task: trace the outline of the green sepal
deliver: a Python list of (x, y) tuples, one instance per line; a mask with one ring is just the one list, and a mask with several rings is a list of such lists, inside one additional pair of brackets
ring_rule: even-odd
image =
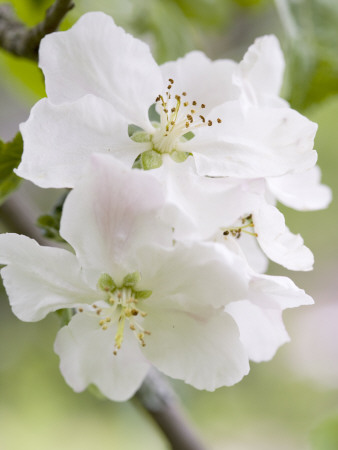
[(144, 131), (136, 131), (131, 135), (131, 139), (135, 142), (140, 143), (150, 142), (151, 140), (149, 135), (150, 134)]
[(154, 150), (149, 150), (147, 151), (146, 151), (141, 154), (141, 158), (142, 166), (144, 170), (149, 170), (157, 168), (161, 166), (163, 161), (162, 160), (162, 155)]
[(143, 169), (142, 164), (141, 157), (141, 153), (135, 160), (132, 166), (133, 169), (141, 169), (141, 170)]
[(143, 300), (148, 298), (152, 295), (152, 291), (150, 290), (140, 290), (142, 291), (138, 291), (134, 292), (134, 297), (135, 299), (139, 299)]
[(0, 206), (12, 192), (17, 189), (22, 179), (16, 175), (13, 171), (13, 169), (17, 168), (21, 160), (23, 149), (23, 142), (21, 134), (18, 132), (14, 139), (10, 142), (5, 143), (0, 140)]
[(173, 150), (170, 154), (170, 156), (175, 162), (180, 163), (186, 161), (186, 159), (192, 154), (188, 152), (176, 151), (178, 150)]
[(113, 292), (115, 291), (117, 287), (114, 281), (110, 275), (105, 273), (101, 275), (98, 281), (97, 286), (100, 289), (106, 292)]
[(60, 323), (61, 327), (68, 325), (73, 315), (73, 313), (72, 309), (68, 308), (65, 308), (55, 311), (55, 313), (58, 317), (60, 319)]
[(141, 277), (141, 276), (139, 272), (134, 272), (125, 276), (123, 280), (123, 287), (133, 287), (140, 281)]

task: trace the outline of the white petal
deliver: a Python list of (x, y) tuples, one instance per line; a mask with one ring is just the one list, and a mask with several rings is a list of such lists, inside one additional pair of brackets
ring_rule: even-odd
[(42, 187), (72, 187), (81, 174), (90, 154), (94, 152), (101, 152), (113, 155), (131, 167), (138, 154), (147, 149), (143, 144), (137, 144), (128, 137), (128, 125), (124, 118), (108, 103), (99, 98), (89, 95), (73, 103), (58, 105), (51, 104), (47, 99), (43, 99), (34, 106), (27, 122), (20, 126), (24, 141), (24, 151), (22, 161), (16, 172), (20, 176), (29, 180)]
[(255, 104), (264, 104), (267, 100), (274, 101), (279, 94), (282, 84), (285, 65), (284, 58), (277, 38), (273, 35), (267, 35), (255, 40), (254, 44), (250, 46), (243, 59), (239, 64), (233, 78), (234, 84), (239, 86), (248, 100)]
[(67, 383), (77, 392), (83, 391), (89, 384), (95, 384), (105, 396), (114, 401), (124, 401), (130, 398), (140, 386), (148, 371), (149, 364), (141, 353), (137, 339), (127, 330), (125, 331), (123, 344), (117, 355), (113, 355), (114, 347), (115, 328), (110, 326), (107, 330), (102, 330), (98, 323), (98, 319), (85, 313), (79, 313), (74, 316), (68, 326), (63, 327), (58, 333), (55, 343), (54, 349), (60, 358), (60, 369)]
[(283, 214), (278, 211), (278, 209), (270, 205), (262, 205), (260, 209), (253, 214), (253, 219), (255, 226), (255, 230), (258, 235), (257, 239), (262, 249), (269, 258), (290, 270), (301, 270), (305, 271), (312, 270), (314, 260), (312, 252), (304, 245), (302, 236), (291, 233), (286, 226)]
[(109, 101), (126, 118), (129, 123), (133, 123), (145, 128), (149, 127), (148, 109), (162, 89), (162, 79), (160, 70), (154, 60), (147, 45), (128, 34), (121, 28), (116, 26), (112, 18), (100, 12), (92, 12), (82, 16), (74, 26), (68, 31), (49, 34), (42, 40), (39, 55), (39, 64), (45, 74), (47, 95), (53, 103), (61, 103), (75, 100), (90, 93)]
[(314, 303), (312, 298), (305, 293), (303, 289), (298, 288), (290, 278), (281, 276), (261, 275), (256, 274), (250, 281), (249, 300), (261, 307), (277, 307), (283, 310), (286, 308), (292, 308), (304, 305), (310, 305)]
[(130, 267), (136, 247), (148, 243), (157, 243), (166, 244), (171, 243), (172, 235), (171, 226), (164, 226), (159, 216), (159, 209), (163, 204), (164, 200), (159, 183), (151, 174), (136, 169), (132, 170), (127, 168), (114, 158), (107, 155), (93, 154), (84, 176), (69, 195), (64, 205), (60, 233), (72, 246), (86, 271), (92, 271), (93, 278), (91, 282), (96, 283), (101, 273), (109, 273), (113, 278), (126, 275), (125, 270), (136, 271)]
[(137, 254), (142, 278), (140, 289), (150, 289), (153, 294), (147, 301), (147, 305), (165, 305), (172, 300), (183, 305), (189, 305), (192, 309), (195, 305), (205, 306), (207, 305), (217, 307), (223, 306), (232, 301), (247, 297), (249, 277), (244, 260), (219, 243), (205, 242), (189, 242), (184, 244), (176, 243), (174, 247), (168, 249), (152, 246), (140, 248)]
[(236, 240), (241, 249), (246, 257), (247, 261), (250, 266), (255, 272), (262, 273), (266, 272), (268, 265), (268, 260), (257, 243), (256, 237), (248, 235), (249, 234), (242, 233), (240, 239)]
[(249, 359), (258, 362), (270, 360), (274, 355), (280, 346), (289, 341), (289, 337), (283, 323), (281, 310), (274, 308), (261, 308), (247, 301), (239, 301), (227, 305), (226, 310), (233, 318), (239, 327), (241, 340), (248, 353)]
[(303, 290), (298, 288), (289, 278), (264, 275), (255, 275), (250, 282), (249, 300), (230, 303), (226, 307), (226, 311), (232, 315), (240, 329), (240, 338), (248, 352), (250, 359), (258, 362), (271, 359), (279, 347), (290, 340), (284, 326), (282, 319), (282, 311), (286, 308), (290, 308), (297, 307), (301, 305), (309, 305), (313, 303), (312, 298), (306, 294)]
[(152, 308), (144, 323), (146, 329), (150, 330), (152, 334), (147, 340), (144, 352), (151, 362), (160, 370), (171, 377), (181, 379), (198, 389), (204, 389), (212, 391), (221, 386), (228, 386), (240, 381), (249, 371), (248, 357), (239, 339), (238, 329), (231, 317), (222, 311), (211, 308), (201, 308), (197, 306), (193, 309), (171, 308), (168, 304), (168, 308)]
[(69, 308), (85, 302), (92, 302), (96, 300), (97, 293), (86, 286), (81, 274), (81, 269), (74, 255), (66, 250), (39, 246), (34, 240), (22, 235), (10, 234), (0, 234), (0, 264), (8, 265), (1, 272), (6, 290), (14, 313), (23, 321), (36, 321), (42, 319), (50, 312), (63, 308)]
[(215, 114), (221, 118), (222, 124), (215, 123), (212, 127), (200, 128), (196, 131), (196, 137), (181, 145), (181, 148), (194, 154), (197, 170), (200, 175), (219, 176), (229, 176), (245, 178), (254, 178), (283, 175), (287, 173), (303, 171), (315, 165), (318, 156), (313, 149), (313, 142), (317, 127), (316, 125), (295, 111), (288, 108), (261, 108), (251, 107), (244, 112), (237, 102), (228, 102), (214, 110)]
[[(189, 158), (183, 163), (177, 164), (168, 156), (161, 167), (152, 172), (163, 185), (166, 196), (166, 203), (174, 206), (170, 210), (170, 219), (175, 229), (175, 239), (187, 239), (188, 237), (202, 239), (211, 237), (219, 228), (230, 226), (242, 216), (250, 212), (259, 201), (259, 194), (264, 185), (258, 180), (250, 182), (242, 182), (242, 180), (227, 178), (211, 178), (197, 175), (193, 159)], [(187, 215), (190, 221), (184, 220)]]
[(232, 84), (232, 76), (237, 64), (230, 60), (220, 60), (212, 61), (203, 53), (199, 51), (192, 51), (176, 61), (168, 62), (160, 66), (163, 78), (167, 80), (170, 78), (174, 80), (172, 90), (175, 94), (182, 95), (183, 91), (188, 95), (184, 98), (190, 103), (195, 100), (198, 107), (203, 103), (206, 107), (204, 112), (208, 111), (214, 107), (224, 102), (238, 98), (239, 94), (238, 88)]
[(279, 177), (267, 178), (267, 184), (269, 189), (277, 199), (279, 201), (287, 206), (301, 211), (322, 209), (327, 207), (331, 201), (332, 195), (330, 188), (324, 185), (320, 184), (321, 173), (319, 167), (315, 166), (307, 171), (295, 174), (289, 174)]

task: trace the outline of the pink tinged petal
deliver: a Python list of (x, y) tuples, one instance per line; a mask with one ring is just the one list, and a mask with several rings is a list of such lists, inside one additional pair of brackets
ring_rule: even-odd
[(317, 125), (295, 111), (288, 108), (262, 108), (250, 107), (245, 113), (237, 102), (228, 102), (213, 111), (223, 120), (220, 124), (196, 130), (196, 137), (181, 145), (179, 149), (193, 153), (196, 164), (197, 171), (200, 175), (219, 176), (230, 176), (244, 178), (256, 178), (283, 175), (287, 173), (300, 172), (315, 166), (317, 154), (313, 149), (313, 143)]
[(237, 64), (230, 60), (221, 60), (211, 61), (203, 52), (197, 51), (192, 51), (176, 61), (168, 62), (160, 66), (163, 77), (166, 81), (170, 78), (174, 80), (172, 91), (180, 96), (184, 92), (188, 93), (184, 100), (188, 101), (191, 106), (191, 102), (195, 100), (198, 106), (205, 104), (205, 112), (224, 102), (238, 98), (239, 94), (239, 90), (232, 82), (232, 76)]
[(145, 246), (138, 251), (137, 258), (140, 262), (142, 279), (140, 283), (140, 289), (152, 289), (152, 295), (147, 301), (147, 305), (166, 305), (172, 301), (177, 302), (182, 305), (199, 306), (206, 306), (221, 307), (234, 300), (246, 298), (249, 279), (249, 275), (245, 260), (229, 250), (221, 244), (209, 242), (195, 242), (178, 243), (172, 248), (167, 248)]
[(81, 268), (73, 254), (62, 249), (39, 246), (34, 240), (22, 235), (10, 234), (0, 234), (0, 264), (8, 265), (1, 270), (4, 283), (14, 314), (23, 321), (36, 321), (42, 319), (50, 312), (63, 308), (70, 308), (86, 302), (92, 303), (98, 298), (98, 294), (85, 285), (81, 272)]
[(274, 261), (290, 270), (298, 270), (307, 271), (312, 270), (314, 260), (312, 252), (304, 245), (302, 237), (298, 234), (296, 235), (290, 232), (286, 226), (283, 214), (278, 211), (278, 209), (270, 205), (262, 205), (260, 209), (253, 214), (253, 220), (255, 227), (255, 231), (258, 235), (257, 239), (262, 249), (269, 258)]
[(92, 12), (82, 16), (70, 30), (47, 35), (41, 42), (39, 64), (45, 74), (47, 95), (53, 103), (61, 103), (76, 100), (87, 94), (93, 94), (111, 103), (129, 123), (133, 123), (145, 128), (149, 128), (148, 109), (155, 100), (158, 93), (162, 91), (162, 78), (160, 70), (153, 58), (147, 45), (128, 34), (121, 28), (116, 26), (112, 18), (100, 12)]
[(323, 209), (327, 207), (331, 201), (332, 197), (331, 189), (324, 185), (320, 184), (321, 173), (318, 166), (314, 166), (314, 167), (305, 172), (294, 174), (288, 174), (281, 177), (267, 178), (267, 184), (268, 188), (277, 199), (279, 201), (289, 207), (302, 211)]
[(233, 78), (234, 84), (240, 87), (247, 100), (254, 104), (265, 103), (264, 99), (273, 99), (278, 96), (282, 85), (284, 70), (285, 66), (284, 57), (278, 39), (273, 35), (267, 35), (255, 40), (254, 44), (250, 46), (243, 59), (239, 64)]
[(98, 318), (88, 315), (84, 312), (75, 315), (69, 324), (60, 330), (56, 338), (54, 349), (60, 358), (60, 370), (66, 381), (76, 392), (82, 391), (92, 384), (96, 385), (105, 396), (114, 401), (124, 401), (130, 398), (140, 386), (148, 371), (150, 366), (140, 350), (139, 342), (129, 330), (125, 330), (123, 343), (121, 349), (117, 351), (117, 355), (113, 355), (116, 328), (110, 327), (103, 331), (98, 322)]
[(147, 337), (144, 353), (153, 364), (161, 371), (167, 375), (182, 380), (198, 389), (204, 389), (212, 391), (221, 386), (230, 386), (240, 381), (249, 371), (248, 357), (246, 351), (240, 341), (238, 329), (232, 318), (221, 310), (216, 310), (210, 307), (202, 308), (198, 306), (194, 308), (184, 309), (178, 306), (169, 307), (165, 308), (152, 308), (144, 322), (144, 327), (152, 332), (151, 336)]
[(172, 240), (172, 233), (171, 226), (164, 225), (160, 217), (160, 209), (164, 203), (164, 199), (161, 188), (158, 182), (151, 174), (136, 169), (132, 170), (127, 168), (114, 158), (107, 155), (95, 154), (91, 158), (84, 176), (69, 195), (64, 205), (60, 231), (61, 235), (72, 245), (88, 276), (91, 271), (93, 278), (91, 282), (96, 283), (101, 273), (108, 273), (113, 276), (115, 283), (120, 281), (114, 277), (124, 276), (128, 273), (137, 270), (133, 264), (133, 256), (138, 246), (150, 243), (156, 243), (164, 245), (171, 244)]
[(240, 331), (240, 339), (248, 353), (249, 359), (258, 362), (270, 360), (274, 355), (279, 347), (290, 340), (282, 320), (282, 311), (276, 308), (261, 308), (253, 304), (246, 300), (228, 304), (226, 310), (233, 318), (238, 326)]
[(20, 126), (24, 141), (24, 151), (22, 161), (16, 172), (20, 176), (29, 180), (42, 187), (73, 187), (80, 176), (89, 157), (94, 151), (112, 155), (131, 167), (136, 157), (143, 151), (148, 149), (147, 145), (134, 142), (128, 137), (128, 124), (122, 116), (107, 102), (90, 94), (73, 103), (54, 105), (46, 99), (41, 100), (33, 107), (28, 121)]

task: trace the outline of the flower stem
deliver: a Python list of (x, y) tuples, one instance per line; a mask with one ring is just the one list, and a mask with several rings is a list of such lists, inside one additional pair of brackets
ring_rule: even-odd
[(169, 384), (162, 375), (154, 369), (151, 369), (142, 385), (135, 395), (135, 399), (148, 413), (160, 428), (170, 444), (172, 450), (206, 450), (207, 447), (204, 445), (197, 433), (192, 427), (182, 410), (180, 406), (178, 398)]

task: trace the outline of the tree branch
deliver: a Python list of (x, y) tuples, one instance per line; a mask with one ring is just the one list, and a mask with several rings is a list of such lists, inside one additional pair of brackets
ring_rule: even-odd
[[(135, 395), (135, 401), (143, 407), (162, 431), (167, 440), (170, 444), (172, 450), (206, 450), (206, 448), (193, 428), (183, 413), (179, 400), (167, 380), (158, 372), (154, 369), (151, 369), (139, 390)], [(57, 246), (57, 244), (44, 238), (34, 224), (34, 220), (31, 208), (26, 202), (21, 199), (19, 193), (15, 193), (1, 206), (0, 211), (1, 222), (12, 232), (23, 234), (33, 238), (42, 245)]]
[(188, 421), (180, 407), (179, 401), (175, 393), (165, 378), (153, 368), (148, 374), (142, 385), (135, 395), (135, 398), (149, 414), (162, 431), (171, 445), (172, 450), (206, 450), (205, 446), (196, 432)]
[(21, 22), (16, 19), (13, 12), (12, 6), (8, 4), (0, 5), (0, 47), (14, 55), (27, 58), (36, 61), (38, 60), (38, 51), (41, 40), (44, 36), (56, 30), (59, 26), (64, 17), (74, 6), (73, 0), (56, 0), (46, 12), (44, 20), (32, 28), (28, 28)]

